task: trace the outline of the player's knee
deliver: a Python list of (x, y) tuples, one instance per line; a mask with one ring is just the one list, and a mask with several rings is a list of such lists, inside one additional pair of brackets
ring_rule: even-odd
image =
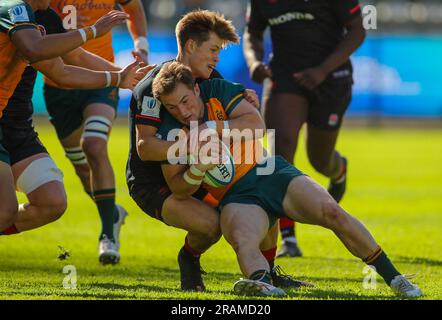
[(242, 230), (238, 229), (231, 232), (230, 233), (229, 238), (229, 242), (233, 249), (237, 254), (243, 251), (247, 250), (248, 247), (251, 243), (246, 235)]
[(327, 175), (329, 170), (330, 164), (330, 160), (326, 157), (320, 157), (309, 155), (309, 160), (314, 169), (318, 172), (324, 175)]
[(87, 164), (83, 164), (81, 165), (75, 165), (75, 171), (77, 175), (82, 181), (86, 181), (89, 182), (90, 180), (90, 170), (88, 165)]
[(221, 231), (219, 221), (220, 220), (216, 217), (211, 218), (206, 221), (207, 225), (205, 231), (205, 235), (209, 240), (211, 243), (215, 243), (220, 239), (221, 235)]
[(85, 138), (82, 144), (82, 148), (87, 158), (87, 160), (90, 166), (98, 165), (103, 158), (104, 160), (107, 156), (107, 145), (106, 141), (103, 140), (98, 138)]
[(344, 228), (348, 221), (347, 215), (343, 209), (333, 200), (325, 200), (322, 204), (321, 208), (325, 226), (333, 229), (340, 228)]
[(51, 199), (46, 205), (46, 210), (48, 218), (51, 222), (57, 220), (63, 215), (67, 208), (67, 200), (65, 196), (57, 196), (55, 197), (51, 197)]

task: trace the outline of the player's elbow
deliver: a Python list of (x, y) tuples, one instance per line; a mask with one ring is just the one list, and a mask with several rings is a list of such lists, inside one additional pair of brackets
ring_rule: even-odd
[(150, 161), (151, 159), (149, 155), (149, 148), (147, 148), (147, 144), (145, 140), (138, 140), (136, 144), (137, 153), (139, 157), (142, 161)]
[(250, 120), (252, 121), (250, 122), (254, 124), (253, 125), (254, 130), (261, 130), (265, 131), (266, 128), (265, 123), (261, 116), (257, 115), (253, 115)]
[(66, 88), (72, 87), (72, 82), (68, 79), (70, 79), (69, 77), (64, 75), (60, 73), (55, 73), (48, 77), (59, 87)]
[(46, 60), (46, 58), (38, 48), (38, 47), (31, 46), (20, 49), (20, 52), (24, 57), (30, 64), (45, 60)]

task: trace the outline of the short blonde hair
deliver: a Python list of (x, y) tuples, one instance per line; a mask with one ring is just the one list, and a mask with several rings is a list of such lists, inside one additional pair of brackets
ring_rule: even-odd
[(190, 12), (183, 16), (179, 21), (176, 26), (175, 32), (178, 43), (179, 49), (183, 50), (186, 43), (189, 39), (195, 40), (199, 47), (204, 42), (208, 40), (211, 32), (215, 33), (218, 37), (224, 41), (223, 46), (227, 45), (230, 42), (235, 44), (239, 43), (240, 39), (231, 20), (227, 20), (222, 14), (212, 11), (199, 9)]

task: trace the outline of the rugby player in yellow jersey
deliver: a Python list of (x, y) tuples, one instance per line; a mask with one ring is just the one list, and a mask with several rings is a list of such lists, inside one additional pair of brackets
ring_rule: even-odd
[[(122, 206), (115, 204), (115, 181), (114, 172), (108, 154), (108, 140), (113, 121), (117, 114), (118, 100), (118, 88), (112, 87), (96, 90), (71, 90), (46, 79), (44, 89), (44, 95), (49, 116), (67, 156), (73, 165), (86, 193), (94, 200), (100, 217), (102, 228), (99, 237), (99, 261), (103, 264), (114, 264), (120, 261), (119, 247), (119, 230), (127, 214), (126, 210)], [(135, 44), (134, 56), (142, 58), (147, 63), (148, 44), (146, 39), (147, 31), (147, 25), (143, 7), (140, 0), (52, 0), (50, 5), (52, 9), (58, 13), (62, 19), (74, 17), (78, 28), (86, 27), (95, 23), (99, 17), (113, 10), (116, 5), (121, 5), (122, 10), (128, 14), (127, 26)], [(112, 37), (110, 33), (104, 37), (88, 42), (83, 48), (111, 62), (115, 61), (112, 45)]]
[[(123, 23), (127, 18), (126, 14), (113, 11), (99, 19), (93, 26), (58, 35), (43, 36), (35, 21), (34, 11), (47, 9), (49, 5), (49, 0), (0, 0), (0, 117), (21, 78), (22, 74), (28, 63), (33, 63), (57, 57), (79, 47), (90, 39), (101, 37), (115, 25)], [(17, 218), (18, 207), (14, 184), (14, 180), (9, 162), (9, 155), (2, 145), (2, 134), (0, 130), (0, 230), (7, 228), (13, 224)], [(62, 69), (80, 86), (85, 85), (99, 87), (103, 87), (109, 82), (116, 84), (120, 76), (116, 73), (94, 73), (72, 68)]]
[[(89, 81), (78, 83), (75, 75), (69, 72), (72, 67), (64, 66), (59, 59), (52, 59), (36, 63), (27, 67), (15, 89), (14, 94), (9, 98), (7, 107), (3, 111), (3, 116), (0, 120), (0, 127), (3, 132), (3, 146), (9, 154), (10, 163), (15, 182), (16, 189), (26, 194), (28, 202), (19, 206), (18, 217), (14, 224), (5, 229), (0, 231), (0, 235), (10, 235), (40, 227), (56, 220), (64, 213), (67, 203), (62, 174), (39, 139), (32, 122), (33, 108), (32, 99), (34, 85), (38, 70), (58, 83), (71, 87), (75, 87), (79, 85), (95, 86), (94, 82)], [(94, 70), (122, 71), (119, 67), (105, 60), (80, 48), (78, 48), (62, 56), (64, 62), (71, 65), (75, 65)], [(36, 22), (46, 34), (53, 34), (66, 32), (59, 16), (51, 9), (35, 11)], [(131, 79), (130, 67), (121, 72), (122, 77), (121, 86), (131, 88), (132, 84), (127, 81)], [(76, 69), (82, 73), (91, 73), (87, 70)], [(139, 73), (138, 78), (143, 77), (146, 73)], [(144, 68), (147, 72), (149, 68)]]
[[(241, 135), (238, 141), (233, 141), (230, 146), (235, 160), (234, 176), (229, 185), (213, 188), (203, 184), (219, 202), (221, 232), (236, 253), (240, 269), (246, 278), (235, 282), (234, 291), (241, 295), (284, 296), (285, 292), (280, 288), (273, 286), (268, 263), (260, 251), (259, 246), (269, 230), (281, 216), (286, 216), (298, 222), (322, 226), (333, 231), (351, 253), (376, 269), (395, 293), (407, 297), (418, 297), (422, 295), (421, 290), (404, 276), (399, 273), (366, 228), (354, 217), (341, 208), (328, 192), (285, 160), (280, 156), (272, 157), (259, 161), (264, 153), (262, 148), (252, 149), (253, 154), (244, 156), (246, 143), (259, 143), (252, 137), (245, 141)], [(172, 62), (164, 65), (154, 80), (152, 90), (155, 98), (159, 99), (168, 112), (158, 133), (162, 138), (174, 141), (177, 136), (169, 133), (195, 121), (199, 124), (205, 123), (215, 131), (216, 137), (223, 135), (223, 129), (250, 130), (254, 131), (265, 128), (264, 122), (257, 110), (242, 97), (243, 86), (220, 79), (211, 79), (196, 85), (190, 68), (178, 62)], [(206, 164), (200, 161), (190, 165), (184, 164), (162, 164), (164, 177), (174, 196), (180, 199), (190, 198), (200, 187), (206, 172), (216, 166), (216, 162)], [(232, 150), (237, 142), (241, 143), (241, 155)], [(273, 161), (273, 169), (269, 172), (264, 173), (266, 166)], [(220, 150), (217, 146), (211, 151)]]

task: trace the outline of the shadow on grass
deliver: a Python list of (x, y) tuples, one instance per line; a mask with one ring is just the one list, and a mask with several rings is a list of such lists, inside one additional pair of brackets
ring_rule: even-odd
[(325, 262), (347, 262), (356, 263), (360, 261), (356, 258), (338, 258), (318, 257), (308, 257), (302, 256), (304, 257), (295, 257), (297, 258), (289, 257), (280, 257), (275, 260), (275, 263), (278, 264), (278, 261), (288, 261), (293, 262), (293, 265), (297, 264), (301, 264), (304, 262), (308, 262), (309, 260), (316, 261), (314, 260), (319, 260)]
[(297, 289), (285, 290), (287, 294), (288, 298), (300, 298), (323, 299), (330, 299), (334, 300), (338, 299), (351, 300), (364, 300), (395, 299), (399, 299), (392, 293), (391, 297), (383, 295), (369, 295), (358, 293), (348, 292), (344, 292), (331, 289), (323, 290), (325, 289), (311, 288), (307, 288), (309, 289), (295, 290)]
[(21, 297), (24, 295), (28, 296), (47, 300), (52, 299), (59, 300), (63, 298), (69, 298), (73, 299), (84, 298), (104, 300), (105, 299), (129, 299), (132, 297), (127, 294), (104, 294), (83, 292), (79, 290), (74, 291), (68, 291), (64, 292), (62, 291), (54, 293), (48, 294), (36, 292), (11, 291), (7, 291), (9, 296), (14, 295), (20, 295)]
[(423, 257), (410, 257), (400, 256), (397, 258), (393, 258), (392, 260), (397, 263), (401, 263), (418, 264), (432, 266), (442, 266), (442, 260), (436, 260)]

